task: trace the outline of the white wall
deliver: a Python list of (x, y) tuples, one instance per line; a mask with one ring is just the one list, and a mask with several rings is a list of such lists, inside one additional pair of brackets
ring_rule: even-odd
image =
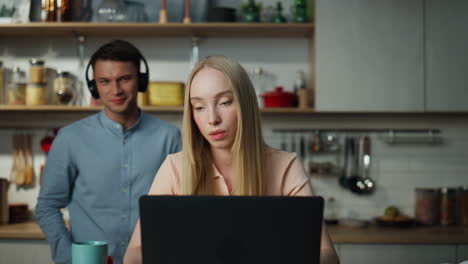
[[(370, 133), (372, 148), (371, 176), (376, 180), (377, 186), (376, 192), (369, 196), (358, 196), (338, 186), (338, 176), (327, 176), (313, 175), (311, 179), (315, 192), (326, 199), (333, 196), (336, 200), (334, 209), (339, 217), (353, 217), (367, 219), (374, 217), (382, 213), (385, 207), (389, 205), (396, 205), (405, 213), (412, 216), (414, 211), (414, 187), (454, 187), (468, 184), (468, 117), (432, 117), (428, 118), (396, 117), (346, 117), (334, 116), (328, 117), (300, 116), (293, 119), (279, 116), (268, 115), (263, 117), (265, 138), (268, 144), (279, 149), (282, 136), (277, 133), (273, 133), (271, 129), (284, 128), (348, 128), (352, 127), (367, 128), (437, 128), (442, 130), (443, 143), (435, 145), (415, 144), (389, 145), (381, 139), (382, 134), (376, 133)], [(10, 155), (12, 150), (10, 139), (15, 130), (0, 130), (0, 177), (8, 177), (12, 162)], [(34, 208), (39, 189), (37, 185), (30, 189), (18, 189), (12, 184), (9, 195), (10, 202), (25, 202)], [(34, 157), (34, 166), (37, 176), (40, 165), (45, 161), (45, 156), (40, 149), (39, 144), (40, 139), (50, 131), (42, 129), (38, 129), (34, 131), (33, 147)], [(181, 115), (174, 114), (158, 116), (180, 127)], [(327, 159), (342, 166), (342, 152), (335, 156), (329, 155)], [(317, 161), (324, 160), (323, 156), (310, 156), (306, 159)], [(312, 133), (305, 135), (310, 144), (312, 140)], [(343, 135), (359, 135), (355, 134), (336, 133), (343, 139)]]
[[(377, 181), (378, 189), (373, 196), (359, 197), (339, 188), (337, 177), (313, 176), (312, 181), (317, 193), (326, 197), (335, 197), (338, 216), (349, 217), (368, 218), (380, 214), (387, 205), (394, 204), (402, 208), (405, 213), (412, 215), (414, 204), (413, 192), (415, 187), (459, 186), (468, 184), (468, 124), (466, 116), (454, 118), (448, 117), (408, 117), (376, 116), (372, 117), (350, 116), (298, 116), (293, 118), (283, 115), (277, 116), (270, 114), (264, 116), (264, 124), (266, 141), (275, 147), (279, 147), (281, 136), (270, 131), (275, 128), (332, 128), (355, 127), (414, 128), (440, 128), (443, 132), (445, 144), (433, 146), (413, 145), (390, 146), (380, 141), (377, 134), (371, 134), (373, 155), (371, 174)], [(291, 90), (296, 70), (309, 71), (308, 39), (235, 39), (207, 39), (201, 43), (201, 55), (216, 54), (225, 54), (238, 60), (249, 70), (260, 66), (277, 76), (277, 84), (285, 85), (287, 89)], [(28, 69), (28, 59), (35, 57), (44, 58), (48, 67), (78, 72), (78, 58), (74, 38), (34, 38), (2, 38), (0, 42), (0, 60), (4, 60), (4, 66), (10, 68), (18, 66)], [(189, 72), (190, 42), (188, 38), (132, 38), (128, 40), (138, 45), (149, 61), (152, 80), (171, 80), (184, 81)], [(2, 129), (0, 133), (0, 177), (8, 177), (11, 167), (11, 136), (15, 131)], [(31, 207), (35, 206), (39, 187), (18, 190), (13, 184), (9, 194), (10, 202), (27, 202)], [(48, 132), (43, 129), (33, 131), (34, 165), (37, 174), (45, 158), (39, 147), (39, 141)], [(86, 44), (86, 62), (95, 48), (109, 40), (102, 38), (89, 38)], [(179, 125), (181, 115), (165, 113), (162, 118)], [(63, 121), (53, 120), (53, 115), (44, 115), (44, 122), (63, 124)]]

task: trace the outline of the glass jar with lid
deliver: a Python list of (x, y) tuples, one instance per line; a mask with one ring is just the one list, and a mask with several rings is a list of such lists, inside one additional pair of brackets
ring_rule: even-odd
[(70, 72), (64, 71), (60, 71), (57, 77), (54, 81), (54, 103), (56, 104), (60, 104), (65, 105), (70, 104), (75, 96), (72, 76)]
[(459, 188), (458, 193), (458, 206), (459, 224), (466, 227), (468, 226), (468, 184), (467, 186), (463, 186)]
[(450, 225), (454, 225), (456, 222), (456, 189), (454, 188), (447, 188), (445, 187), (440, 190), (441, 194), (440, 213), (440, 221), (441, 225), (445, 226)]
[(26, 89), (26, 76), (24, 72), (18, 67), (14, 67), (16, 68), (13, 71), (11, 81), (8, 83), (7, 88), (7, 104), (12, 105), (24, 105), (25, 103)]
[(31, 59), (30, 62), (30, 83), (45, 83), (46, 81), (46, 72), (45, 63), (43, 60), (35, 59)]
[(415, 205), (415, 218), (417, 222), (423, 225), (434, 225), (439, 223), (440, 207), (440, 193), (439, 189), (431, 188), (415, 188), (415, 196), (416, 200)]
[(26, 105), (43, 105), (47, 104), (47, 87), (46, 83), (28, 83), (26, 87)]

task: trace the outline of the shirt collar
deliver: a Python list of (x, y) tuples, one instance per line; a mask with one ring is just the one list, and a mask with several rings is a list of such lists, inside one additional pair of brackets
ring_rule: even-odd
[(113, 133), (115, 133), (119, 135), (130, 132), (134, 130), (141, 124), (143, 119), (144, 119), (145, 114), (139, 108), (139, 116), (137, 120), (134, 125), (133, 125), (124, 131), (124, 129), (122, 125), (112, 120), (105, 114), (105, 110), (104, 109), (99, 112), (98, 117), (98, 118), (104, 127), (108, 129)]
[(214, 164), (213, 162), (213, 178), (216, 179), (223, 176), (218, 170)]

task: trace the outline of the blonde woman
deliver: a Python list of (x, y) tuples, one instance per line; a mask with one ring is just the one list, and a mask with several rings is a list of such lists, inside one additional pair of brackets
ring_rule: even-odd
[[(193, 70), (188, 79), (184, 106), (182, 152), (169, 155), (159, 170), (148, 194), (159, 195), (230, 195), (311, 196), (312, 192), (307, 176), (296, 154), (277, 150), (265, 145), (262, 135), (260, 115), (254, 88), (247, 74), (240, 64), (224, 56), (211, 56), (198, 63)], [(141, 242), (140, 227), (138, 222), (124, 258), (124, 263), (141, 263)], [(321, 251), (321, 263), (339, 263), (338, 258), (324, 225), (322, 234)]]

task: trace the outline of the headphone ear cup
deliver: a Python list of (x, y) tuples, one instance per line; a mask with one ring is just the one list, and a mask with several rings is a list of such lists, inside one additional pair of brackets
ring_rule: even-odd
[(139, 84), (138, 91), (141, 92), (145, 92), (147, 89), (149, 81), (149, 75), (146, 73), (140, 73), (139, 76)]
[(98, 99), (100, 96), (98, 92), (97, 85), (96, 87), (96, 82), (95, 80), (91, 80), (87, 82), (88, 88), (91, 94), (94, 98)]

